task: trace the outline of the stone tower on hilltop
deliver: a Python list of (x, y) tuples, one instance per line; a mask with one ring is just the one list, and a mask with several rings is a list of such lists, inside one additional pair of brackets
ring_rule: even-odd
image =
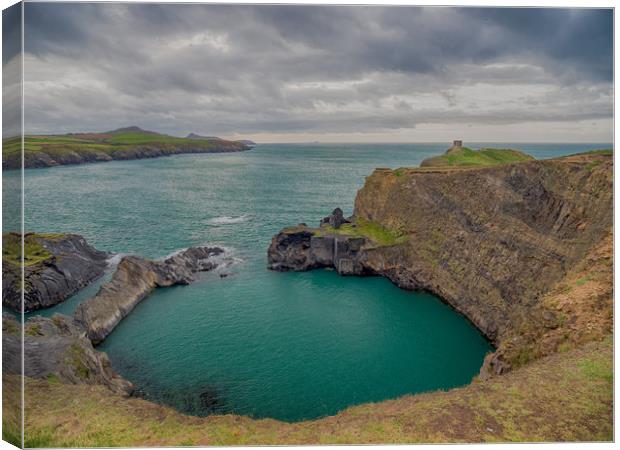
[(454, 140), (453, 143), (453, 147), (462, 147), (462, 140)]

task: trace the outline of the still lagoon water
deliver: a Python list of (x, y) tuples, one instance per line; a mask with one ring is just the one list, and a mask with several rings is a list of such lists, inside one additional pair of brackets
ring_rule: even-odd
[[(116, 370), (138, 387), (140, 395), (191, 414), (232, 413), (294, 421), (333, 414), (351, 405), (466, 384), (477, 374), (484, 357), (493, 348), (467, 320), (430, 294), (401, 291), (385, 279), (342, 277), (327, 269), (303, 273), (279, 273), (266, 270), (266, 252), (272, 236), (284, 227), (301, 222), (316, 224), (337, 205), (350, 215), (355, 194), (375, 167), (417, 166), (423, 158), (444, 152), (445, 144), (262, 145), (246, 153), (185, 155), (148, 160), (123, 161), (25, 171), (26, 231), (82, 233), (93, 246), (111, 252), (159, 258), (191, 245), (223, 245), (235, 258), (226, 278), (209, 273), (193, 285), (160, 289), (140, 304), (99, 347), (109, 355)], [(504, 147), (520, 148), (540, 159), (612, 145), (500, 144)], [(79, 302), (95, 294), (102, 279), (68, 301), (36, 314), (71, 313)], [(19, 172), (4, 172), (4, 211), (15, 206)], [(3, 230), (19, 230), (19, 218), (5, 214)]]

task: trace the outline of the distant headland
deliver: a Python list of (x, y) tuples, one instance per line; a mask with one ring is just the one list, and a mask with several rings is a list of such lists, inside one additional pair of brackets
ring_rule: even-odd
[[(257, 144), (248, 140), (231, 141), (216, 137), (206, 137), (191, 133), (185, 138), (172, 136), (142, 129), (136, 126), (130, 126), (109, 131), (99, 132), (70, 133), (59, 135), (34, 135), (25, 137), (24, 148), (24, 168), (36, 168), (109, 161), (149, 158), (187, 153), (201, 153), (234, 152), (249, 150)], [(3, 140), (3, 170), (19, 169), (21, 165), (21, 137), (14, 137)]]

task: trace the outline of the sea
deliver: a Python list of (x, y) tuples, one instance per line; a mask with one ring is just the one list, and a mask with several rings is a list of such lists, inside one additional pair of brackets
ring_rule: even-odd
[[(376, 167), (416, 167), (424, 158), (444, 152), (448, 145), (433, 143), (393, 144), (315, 144), (261, 144), (247, 152), (179, 155), (168, 157), (25, 170), (25, 227), (26, 231), (79, 233), (96, 248), (117, 254), (112, 262), (129, 253), (157, 259), (189, 246), (216, 245), (226, 248), (230, 263), (218, 272), (205, 274), (195, 284), (159, 289), (142, 301), (98, 348), (108, 354), (115, 369), (138, 387), (135, 394), (195, 416), (231, 413), (292, 422), (331, 415), (353, 405), (390, 399), (404, 395), (466, 385), (477, 375), (484, 357), (494, 349), (470, 322), (432, 294), (401, 290), (382, 277), (342, 277), (330, 269), (299, 273), (280, 273), (267, 270), (267, 250), (272, 238), (281, 228), (303, 222), (314, 226), (337, 206), (351, 215), (356, 192)], [(540, 159), (611, 147), (610, 143), (564, 144), (467, 143), (471, 148), (486, 146), (521, 149)], [(19, 216), (10, 213), (18, 207), (19, 171), (3, 172), (4, 231), (19, 230)], [(111, 272), (59, 306), (36, 312), (49, 317), (54, 313), (71, 314), (80, 302), (96, 293), (101, 283), (111, 278)]]

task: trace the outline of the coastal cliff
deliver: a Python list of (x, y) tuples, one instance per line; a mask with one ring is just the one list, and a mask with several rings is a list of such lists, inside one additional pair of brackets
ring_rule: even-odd
[[(24, 236), (25, 253), (24, 258), (24, 312), (50, 307), (63, 301), (102, 275), (107, 267), (108, 253), (100, 251), (90, 246), (82, 236), (74, 234), (28, 233)], [(21, 313), (21, 236), (16, 233), (4, 233), (3, 238), (3, 286), (2, 295), (3, 305)]]
[[(287, 229), (275, 236), (268, 251), (269, 267), (275, 270), (301, 270), (331, 266), (342, 274), (383, 275), (403, 289), (430, 291), (470, 319), (497, 348), (496, 354), (488, 357), (482, 369), (482, 377), (505, 372), (530, 360), (608, 334), (611, 330), (611, 310), (610, 255), (613, 205), (612, 170), (613, 161), (610, 155), (594, 153), (548, 160), (479, 168), (376, 169), (356, 196), (352, 224), (338, 228), (299, 226)], [(587, 283), (596, 284), (598, 289), (586, 291), (571, 305), (560, 306), (559, 298), (567, 289), (578, 288)], [(334, 251), (324, 258), (325, 239), (348, 247), (354, 238), (355, 250), (344, 255)], [(576, 325), (588, 321), (592, 324), (575, 332)], [(386, 234), (393, 238), (380, 241)]]

